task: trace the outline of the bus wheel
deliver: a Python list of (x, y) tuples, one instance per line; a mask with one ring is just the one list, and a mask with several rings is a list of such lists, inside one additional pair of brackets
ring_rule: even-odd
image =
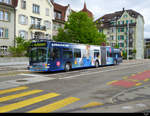
[(97, 60), (95, 63), (95, 67), (98, 68), (99, 66), (99, 62)]
[(64, 69), (66, 72), (70, 71), (71, 67), (69, 63), (66, 63)]

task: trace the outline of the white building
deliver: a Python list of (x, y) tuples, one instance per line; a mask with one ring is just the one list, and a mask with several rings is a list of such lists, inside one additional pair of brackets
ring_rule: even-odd
[(28, 39), (39, 38), (47, 38), (51, 39), (52, 37), (52, 19), (54, 19), (54, 9), (53, 5), (50, 0), (18, 0), (18, 3), (16, 9), (16, 36), (18, 37), (20, 36), (24, 38), (24, 39)]

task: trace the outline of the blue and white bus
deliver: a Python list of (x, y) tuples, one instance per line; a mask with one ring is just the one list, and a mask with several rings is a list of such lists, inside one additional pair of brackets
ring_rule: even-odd
[[(63, 70), (68, 71), (72, 69), (90, 67), (97, 67), (107, 65), (112, 65), (116, 62), (113, 60), (116, 60), (114, 56), (114, 48), (108, 46), (104, 47), (99, 46), (91, 45), (78, 44), (61, 42), (47, 41), (37, 41), (33, 42), (32, 41), (29, 52), (30, 52), (29, 63), (29, 70), (32, 71), (58, 71)], [(118, 62), (116, 63), (121, 63), (119, 62)]]

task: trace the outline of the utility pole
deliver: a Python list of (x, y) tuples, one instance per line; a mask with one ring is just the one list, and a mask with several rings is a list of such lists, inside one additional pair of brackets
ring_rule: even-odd
[(127, 28), (128, 29), (127, 36), (127, 60), (129, 60), (129, 23), (128, 21)]

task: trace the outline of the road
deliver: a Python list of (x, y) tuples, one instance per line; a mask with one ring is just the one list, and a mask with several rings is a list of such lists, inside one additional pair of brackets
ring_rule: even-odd
[(20, 65), (14, 66), (6, 66), (0, 67), (0, 113), (11, 112), (11, 113), (22, 112), (32, 113), (33, 112), (66, 112), (70, 113), (75, 112), (97, 112), (101, 113), (116, 112), (136, 112), (149, 111), (150, 107), (150, 75), (150, 60), (138, 60), (136, 61), (128, 61), (116, 66), (111, 66), (95, 68), (90, 68), (79, 70), (75, 70), (68, 72), (52, 72), (46, 73), (30, 72), (26, 70), (25, 66)]

